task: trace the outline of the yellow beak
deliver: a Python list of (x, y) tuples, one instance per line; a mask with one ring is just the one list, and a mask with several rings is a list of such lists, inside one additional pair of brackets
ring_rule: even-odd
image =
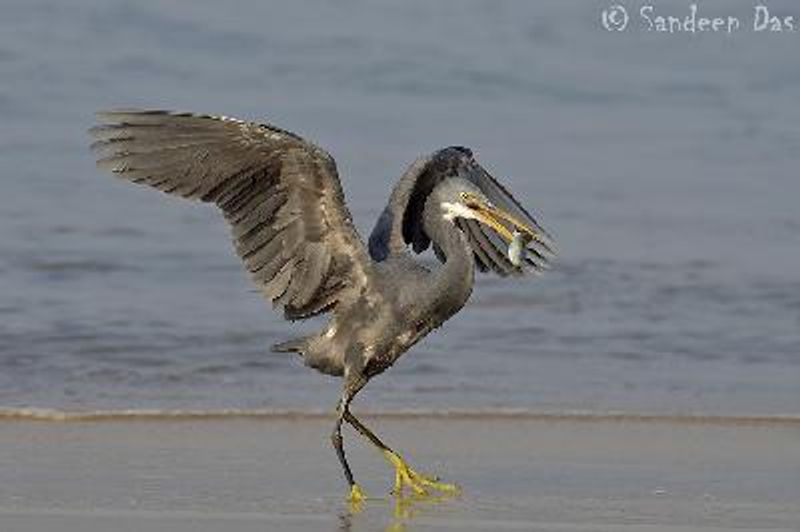
[(476, 216), (479, 220), (496, 230), (507, 243), (511, 243), (514, 238), (513, 230), (521, 233), (526, 237), (526, 241), (534, 240), (541, 243), (546, 244), (542, 236), (539, 232), (509, 213), (493, 206), (481, 202), (476, 205), (472, 206)]

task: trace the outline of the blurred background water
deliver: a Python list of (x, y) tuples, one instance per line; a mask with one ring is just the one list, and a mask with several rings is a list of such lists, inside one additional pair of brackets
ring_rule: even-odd
[[(528, 409), (733, 414), (797, 414), (800, 410), (800, 73), (800, 33), (653, 34), (636, 27), (609, 33), (599, 23), (603, 2), (438, 1), (172, 2), (114, 0), (3, 0), (0, 15), (0, 408), (41, 407), (75, 410), (135, 408), (329, 408), (338, 396), (339, 382), (303, 368), (298, 358), (269, 352), (268, 345), (295, 335), (303, 326), (284, 323), (254, 291), (230, 245), (226, 227), (214, 210), (120, 182), (95, 170), (87, 133), (95, 110), (118, 106), (172, 108), (266, 120), (309, 137), (335, 155), (356, 225), (366, 234), (401, 172), (416, 156), (453, 143), (472, 147), (480, 161), (535, 210), (558, 240), (561, 257), (554, 271), (538, 279), (517, 282), (481, 276), (469, 306), (370, 385), (358, 400), (373, 409), (522, 408)], [(754, 2), (702, 1), (702, 12), (749, 18)], [(773, 13), (800, 15), (796, 1), (769, 1)], [(658, 11), (686, 15), (688, 2), (654, 2)], [(632, 13), (643, 3), (626, 3)]]

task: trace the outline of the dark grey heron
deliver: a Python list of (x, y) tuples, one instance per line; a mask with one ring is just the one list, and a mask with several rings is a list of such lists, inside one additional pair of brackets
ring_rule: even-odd
[[(354, 479), (344, 453), (341, 426), (345, 421), (376, 446), (396, 469), (394, 492), (400, 494), (406, 486), (419, 495), (434, 491), (454, 492), (457, 488), (416, 472), (351, 413), (349, 404), (368, 381), (388, 368), (409, 348), (465, 306), (473, 288), (475, 268), (503, 276), (542, 272), (553, 255), (551, 238), (507, 190), (476, 162), (470, 149), (454, 145), (414, 161), (398, 182), (365, 247), (354, 226), (345, 203), (334, 159), (325, 151), (284, 129), (225, 117), (145, 110), (121, 110), (98, 113), (100, 124), (91, 130), (99, 156), (98, 166), (130, 181), (151, 186), (173, 195), (216, 204), (231, 227), (235, 248), (261, 292), (292, 321), (330, 312), (330, 320), (322, 331), (273, 346), (275, 351), (299, 353), (306, 365), (344, 380), (332, 440), (350, 490), (350, 500), (359, 503), (365, 495)], [(414, 258), (411, 252), (420, 253), (431, 247), (442, 264), (432, 270)]]

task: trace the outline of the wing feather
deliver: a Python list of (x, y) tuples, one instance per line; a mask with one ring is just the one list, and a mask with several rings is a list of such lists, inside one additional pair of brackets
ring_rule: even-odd
[(329, 309), (345, 299), (354, 298), (368, 288), (371, 278), (370, 258), (352, 223), (333, 159), (328, 153), (288, 131), (266, 124), (257, 124), (226, 117), (164, 111), (131, 109), (98, 113), (100, 124), (89, 130), (95, 140), (91, 147), (99, 153), (98, 167), (133, 182), (148, 185), (174, 195), (214, 203), (221, 209), (231, 228), (235, 248), (260, 290), (291, 318), (307, 317)]

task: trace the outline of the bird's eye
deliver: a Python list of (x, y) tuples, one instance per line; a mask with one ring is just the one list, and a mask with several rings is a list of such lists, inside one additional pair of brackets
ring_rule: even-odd
[(463, 192), (459, 194), (462, 201), (467, 207), (472, 208), (477, 208), (480, 206), (480, 202), (475, 194), (468, 192)]

